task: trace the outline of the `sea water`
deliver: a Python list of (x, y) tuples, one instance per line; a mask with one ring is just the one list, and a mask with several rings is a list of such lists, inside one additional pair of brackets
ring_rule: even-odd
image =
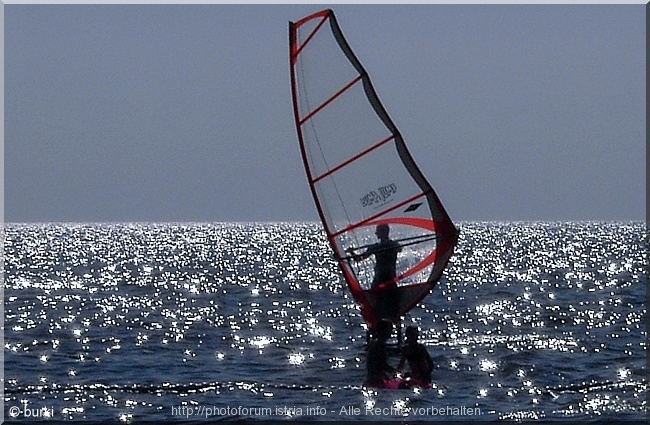
[[(435, 364), (432, 389), (386, 390), (362, 388), (365, 372), (365, 328), (358, 310), (342, 280), (321, 227), (315, 223), (114, 224), (6, 224), (4, 248), (4, 317), (5, 419), (21, 421), (47, 419), (82, 421), (189, 421), (210, 419), (307, 420), (517, 420), (540, 419), (579, 421), (599, 419), (645, 420), (647, 411), (646, 342), (647, 227), (645, 223), (580, 222), (574, 223), (460, 223), (460, 242), (443, 277), (432, 293), (405, 318), (405, 324), (416, 324)], [(399, 353), (395, 346), (389, 360), (396, 366)]]

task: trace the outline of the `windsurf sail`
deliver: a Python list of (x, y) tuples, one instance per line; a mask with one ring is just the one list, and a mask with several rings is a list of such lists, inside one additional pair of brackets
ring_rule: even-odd
[[(300, 148), (311, 191), (323, 226), (351, 293), (361, 308), (362, 317), (371, 328), (382, 318), (394, 319), (397, 313), (401, 318), (430, 293), (442, 275), (458, 239), (458, 232), (433, 189), (415, 163), (404, 142), (403, 138), (380, 102), (367, 73), (347, 43), (332, 11), (328, 9), (315, 13), (289, 25), (290, 69), (294, 116)], [(375, 282), (375, 266), (372, 259), (357, 261), (365, 255), (379, 258), (376, 231), (378, 225), (389, 225), (390, 239), (399, 244), (394, 277), (385, 282)], [(385, 303), (393, 303), (397, 309), (387, 314)]]

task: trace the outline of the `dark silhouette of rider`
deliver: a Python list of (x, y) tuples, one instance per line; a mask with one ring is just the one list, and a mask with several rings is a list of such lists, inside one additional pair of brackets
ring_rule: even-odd
[(374, 255), (375, 259), (374, 277), (371, 285), (371, 289), (378, 288), (377, 294), (376, 313), (379, 319), (385, 318), (395, 322), (399, 321), (399, 303), (400, 299), (396, 281), (396, 266), (397, 256), (401, 249), (399, 243), (390, 239), (389, 234), (390, 229), (388, 224), (381, 224), (376, 226), (376, 235), (380, 242), (370, 245), (362, 254), (354, 254), (354, 248), (349, 248), (345, 251), (352, 254), (352, 258), (358, 262)]
[(367, 356), (367, 376), (364, 385), (375, 387), (382, 387), (386, 381), (390, 379), (395, 369), (387, 363), (387, 359), (386, 340), (391, 336), (393, 324), (387, 320), (380, 320), (376, 327), (373, 339), (369, 345)]
[(419, 331), (417, 326), (411, 325), (406, 329), (406, 344), (402, 349), (401, 357), (396, 370), (401, 371), (403, 366), (408, 363), (410, 369), (410, 373), (406, 374), (405, 384), (409, 386), (426, 386), (431, 384), (431, 374), (434, 366), (431, 358), (425, 346), (418, 342)]

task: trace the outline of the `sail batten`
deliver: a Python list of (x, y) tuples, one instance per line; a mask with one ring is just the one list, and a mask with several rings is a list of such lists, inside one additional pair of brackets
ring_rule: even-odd
[(326, 172), (321, 175), (317, 177), (313, 180), (314, 183), (330, 175), (335, 172), (365, 155), (373, 150), (394, 139), (394, 135), (392, 135), (380, 141), (376, 144), (348, 159), (342, 163), (332, 168)]
[[(458, 233), (433, 189), (415, 163), (401, 135), (380, 101), (367, 73), (345, 39), (332, 11), (323, 10), (290, 24), (290, 70), (294, 118), (302, 157), (310, 188), (323, 226), (347, 284), (356, 302), (360, 305), (363, 318), (371, 326), (387, 314), (385, 307), (387, 291), (391, 291), (400, 316), (406, 313), (431, 291), (440, 278), (456, 244)], [(381, 284), (374, 275), (377, 270), (371, 260), (354, 262), (355, 256), (342, 255), (353, 247), (373, 247), (376, 242), (375, 228), (387, 225), (393, 240), (400, 244), (393, 277)]]
[[(292, 63), (301, 51), (309, 42), (312, 38), (326, 21), (327, 19), (327, 11), (325, 10), (312, 15), (306, 17), (302, 20), (294, 24), (297, 27), (308, 21), (317, 17), (322, 17), (322, 19), (312, 31), (306, 38), (303, 43), (299, 47), (296, 43), (291, 45), (292, 52), (291, 53), (291, 57)], [(293, 50), (295, 47), (295, 51)]]
[(301, 125), (311, 118), (321, 110), (339, 97), (343, 93), (352, 86), (361, 80), (361, 76), (358, 76), (343, 87), (335, 93), (328, 99), (312, 111), (306, 116), (299, 121)]

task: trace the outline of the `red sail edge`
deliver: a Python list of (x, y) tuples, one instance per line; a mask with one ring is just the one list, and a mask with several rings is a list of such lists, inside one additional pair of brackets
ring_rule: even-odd
[[(343, 275), (355, 301), (360, 305), (363, 319), (372, 328), (380, 318), (382, 292), (391, 287), (399, 302), (399, 317), (403, 316), (431, 292), (446, 268), (458, 239), (458, 232), (433, 189), (415, 163), (399, 132), (379, 100), (368, 75), (346, 41), (331, 10), (326, 8), (289, 25), (289, 58), (293, 111), (300, 149), (311, 192), (320, 218)], [(397, 276), (390, 282), (371, 287), (372, 265), (354, 265), (345, 254), (346, 248), (370, 246), (375, 226), (388, 223), (393, 238), (402, 245)]]

